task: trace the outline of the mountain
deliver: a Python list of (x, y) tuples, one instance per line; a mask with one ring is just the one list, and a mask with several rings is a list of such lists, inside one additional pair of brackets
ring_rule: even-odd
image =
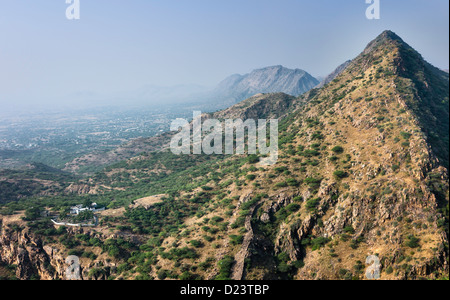
[(335, 70), (322, 80), (316, 88), (320, 88), (331, 82), (333, 80), (342, 72), (344, 71), (351, 62), (351, 60), (349, 60), (347, 61), (336, 68)]
[[(259, 155), (174, 155), (167, 151), (144, 153), (110, 166), (78, 183), (95, 189), (91, 194), (77, 195), (81, 191), (49, 197), (23, 199), (4, 208), (0, 232), (0, 261), (9, 266), (14, 264), (16, 276), (21, 279), (35, 278), (56, 279), (64, 278), (65, 270), (64, 259), (70, 254), (80, 255), (83, 279), (170, 279), (191, 280), (200, 279), (273, 280), (277, 279), (318, 280), (367, 280), (366, 272), (378, 267), (382, 280), (448, 279), (449, 265), (449, 193), (448, 172), (449, 76), (428, 63), (412, 48), (393, 32), (385, 31), (379, 36), (337, 76), (322, 88), (313, 89), (296, 98), (282, 93), (256, 95), (223, 111), (206, 115), (218, 117), (279, 117), (279, 161), (273, 166), (258, 166)], [(99, 214), (97, 227), (55, 229), (51, 223), (26, 210), (32, 207), (58, 215), (70, 206), (87, 200), (106, 206), (107, 210)]]
[(235, 74), (227, 78), (218, 85), (213, 92), (213, 98), (221, 101), (225, 103), (234, 104), (250, 97), (256, 94), (263, 93), (273, 93), (280, 92), (294, 96), (298, 96), (308, 91), (313, 88), (319, 83), (317, 79), (313, 77), (308, 73), (299, 69), (292, 70), (281, 66), (273, 66), (255, 70), (248, 74), (244, 75)]
[[(285, 186), (290, 176), (300, 183), (300, 189), (287, 189), (271, 202), (261, 203), (260, 215), (266, 217), (254, 222), (256, 249), (272, 243), (274, 257), (281, 255), (289, 265), (300, 259), (303, 267), (293, 273), (297, 279), (348, 279), (360, 277), (359, 270), (366, 269), (364, 262), (368, 254), (376, 254), (383, 265), (381, 276), (385, 279), (433, 278), (436, 274), (448, 272), (448, 203), (448, 162), (445, 158), (448, 150), (448, 104), (449, 86), (448, 75), (427, 63), (417, 52), (391, 31), (386, 31), (369, 44), (362, 54), (356, 58), (328, 85), (304, 96), (307, 104), (298, 110), (288, 131), (295, 136), (290, 146), (292, 154), (284, 165), (292, 174), (273, 181)], [(269, 265), (270, 256), (261, 251), (252, 259), (252, 267), (256, 269)], [(293, 203), (301, 212), (277, 218), (283, 208), (288, 211)], [(297, 171), (287, 163), (293, 160), (298, 160)], [(279, 222), (272, 232), (266, 228), (274, 222)], [(274, 258), (272, 265), (280, 264)]]

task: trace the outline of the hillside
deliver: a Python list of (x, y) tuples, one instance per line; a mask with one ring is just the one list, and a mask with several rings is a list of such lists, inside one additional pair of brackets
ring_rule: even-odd
[[(145, 153), (111, 166), (80, 183), (96, 188), (92, 194), (74, 189), (70, 195), (36, 198), (5, 206), (1, 224), (0, 246), (0, 260), (7, 265), (17, 264), (16, 277), (26, 280), (35, 276), (46, 279), (62, 278), (64, 273), (63, 259), (70, 253), (82, 257), (83, 279), (245, 279), (250, 280), (273, 279), (356, 279), (365, 280), (366, 258), (370, 255), (378, 256), (381, 264), (381, 279), (437, 279), (448, 277), (448, 204), (449, 200), (448, 171), (449, 78), (447, 74), (426, 63), (420, 55), (393, 32), (385, 31), (377, 38), (337, 76), (322, 88), (312, 90), (297, 98), (282, 94), (257, 95), (226, 110), (208, 115), (217, 117), (280, 118), (279, 137), (280, 153), (277, 165), (260, 167), (257, 156), (176, 156), (166, 152)], [(96, 228), (55, 229), (46, 219), (32, 218), (23, 210), (31, 205), (57, 213), (87, 199), (108, 206)], [(138, 205), (142, 199), (153, 195), (164, 195), (162, 200), (145, 207)]]
[[(443, 153), (449, 148), (433, 141), (431, 134), (439, 135), (440, 141), (448, 141), (448, 130), (437, 130), (448, 123), (448, 77), (422, 60), (420, 55), (393, 33), (388, 31), (382, 34), (333, 81), (327, 86), (306, 96), (308, 104), (298, 112), (290, 129), (295, 135), (290, 146), (292, 155), (286, 155), (285, 168), (290, 175), (275, 181), (275, 185), (288, 185), (289, 176), (302, 183), (300, 187), (283, 191), (270, 203), (262, 203), (254, 223), (256, 245), (273, 244), (273, 256), (287, 254), (287, 261), (294, 262), (300, 259), (306, 265), (299, 271), (293, 271), (294, 279), (324, 279), (357, 277), (368, 253), (379, 255), (384, 268), (382, 279), (417, 278), (444, 271), (448, 255), (448, 225), (442, 215), (448, 215), (448, 173)], [(260, 262), (247, 275), (256, 277), (258, 267), (266, 266), (268, 257), (260, 250), (254, 260)], [(289, 205), (301, 208), (292, 215)], [(298, 162), (297, 167), (290, 166), (289, 161)], [(430, 121), (436, 130), (430, 133)], [(280, 210), (280, 206), (286, 206), (287, 211)], [(272, 221), (280, 222), (274, 227)], [(277, 265), (277, 258), (271, 264)], [(426, 113), (428, 118), (421, 117)], [(441, 107), (438, 113), (436, 107)]]
[(12, 202), (38, 195), (44, 196), (47, 195), (58, 195), (72, 182), (76, 182), (77, 178), (71, 174), (63, 172), (57, 169), (38, 163), (33, 163), (16, 170), (0, 170), (0, 204), (5, 203)]

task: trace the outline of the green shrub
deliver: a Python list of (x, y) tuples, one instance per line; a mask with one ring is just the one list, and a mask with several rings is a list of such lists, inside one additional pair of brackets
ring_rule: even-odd
[(355, 233), (355, 229), (351, 226), (348, 226), (346, 227), (342, 230), (346, 233), (353, 234)]
[(230, 241), (231, 245), (235, 246), (238, 245), (242, 244), (244, 240), (244, 236), (242, 235), (231, 235), (230, 237)]
[(293, 186), (295, 187), (299, 185), (299, 183), (296, 179), (292, 178), (288, 179), (287, 178), (287, 183), (289, 186)]
[(406, 242), (406, 246), (410, 248), (419, 248), (420, 246), (419, 241), (420, 243), (420, 239), (419, 239), (412, 235), (411, 235), (409, 236), (408, 237), (408, 241)]
[(307, 210), (311, 212), (315, 210), (319, 204), (321, 199), (319, 198), (313, 198), (315, 199), (311, 199), (306, 202), (306, 206)]
[(289, 204), (286, 208), (286, 209), (289, 213), (293, 213), (298, 211), (301, 207), (300, 205), (296, 203), (291, 203), (293, 204)]
[(287, 182), (280, 182), (276, 184), (275, 185), (276, 188), (281, 188), (286, 187), (288, 186)]
[(248, 163), (253, 164), (255, 164), (259, 162), (260, 160), (260, 158), (256, 155), (249, 155), (248, 159)]
[(336, 170), (333, 174), (336, 179), (342, 179), (348, 177), (348, 173), (344, 171), (338, 170)]
[(219, 275), (214, 279), (217, 280), (230, 280), (231, 275), (231, 271), (232, 267), (235, 262), (234, 257), (230, 256), (226, 256), (223, 260), (219, 261), (218, 265), (219, 267)]
[(388, 275), (393, 273), (393, 271), (394, 271), (392, 266), (389, 266), (386, 270), (386, 274), (388, 274)]
[(312, 249), (314, 251), (319, 249), (326, 245), (330, 240), (331, 239), (323, 237), (320, 237), (316, 238), (311, 241)]
[(340, 146), (334, 146), (336, 147), (332, 148), (332, 151), (337, 154), (340, 154), (344, 152), (344, 148)]
[(192, 240), (191, 242), (190, 240), (190, 243), (193, 247), (198, 248), (199, 248), (203, 247), (203, 243), (200, 241), (196, 240)]
[(413, 135), (411, 133), (403, 132), (400, 133), (402, 137), (406, 140), (411, 139), (409, 138)]
[(246, 178), (247, 180), (252, 181), (256, 179), (256, 175), (252, 174), (250, 174), (246, 176)]
[(219, 223), (224, 221), (224, 219), (223, 218), (218, 216), (214, 216), (210, 221), (211, 224), (215, 225)]
[(309, 149), (307, 150), (306, 150), (300, 153), (300, 155), (307, 157), (312, 157), (321, 155), (319, 154), (321, 153), (316, 150), (310, 149)]

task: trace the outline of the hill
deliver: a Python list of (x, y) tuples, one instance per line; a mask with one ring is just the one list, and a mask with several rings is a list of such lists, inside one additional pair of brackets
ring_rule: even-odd
[(72, 182), (76, 181), (78, 179), (71, 174), (63, 172), (60, 170), (38, 163), (33, 163), (16, 170), (0, 170), (0, 203), (5, 203), (18, 201), (22, 199), (39, 195), (58, 195)]
[[(107, 205), (111, 213), (100, 217), (99, 227), (76, 230), (56, 230), (42, 219), (30, 220), (26, 225), (14, 223), (15, 215), (3, 217), (1, 257), (6, 264), (18, 263), (17, 277), (27, 279), (36, 274), (43, 278), (62, 278), (65, 270), (59, 258), (73, 252), (83, 257), (83, 277), (94, 279), (245, 279), (250, 280), (273, 279), (365, 279), (370, 262), (367, 257), (379, 260), (381, 279), (437, 279), (448, 277), (448, 204), (449, 200), (448, 165), (444, 155), (448, 152), (448, 111), (449, 75), (431, 66), (412, 48), (393, 32), (385, 31), (378, 37), (336, 77), (322, 88), (312, 90), (297, 98), (281, 94), (257, 95), (225, 111), (216, 113), (216, 117), (279, 117), (279, 162), (272, 166), (258, 166), (258, 156), (176, 156), (166, 152), (146, 153), (109, 167), (86, 180), (86, 184), (106, 187), (91, 194), (39, 198), (5, 207), (17, 211), (27, 206), (51, 207), (55, 213), (70, 205), (88, 200)], [(143, 197), (165, 194), (164, 200), (147, 208), (131, 205)], [(22, 251), (20, 256), (14, 255), (16, 247), (32, 250)], [(52, 265), (51, 272), (43, 266)]]

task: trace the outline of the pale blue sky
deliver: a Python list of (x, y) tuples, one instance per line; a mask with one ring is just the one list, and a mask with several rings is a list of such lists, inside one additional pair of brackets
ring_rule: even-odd
[(66, 96), (75, 93), (109, 93), (132, 91), (149, 84), (161, 85), (194, 84), (212, 86), (233, 73), (247, 73), (256, 68), (280, 64), (290, 68), (301, 68), (316, 76), (325, 76), (341, 63), (358, 55), (369, 41), (386, 29), (393, 30), (418, 51), (433, 65), (446, 70), (449, 66), (449, 0), (381, 0), (381, 20), (367, 20), (365, 16), (367, 5), (364, 0), (135, 0), (81, 0), (81, 20), (71, 22), (65, 18), (66, 0), (0, 0), (0, 107), (12, 103), (67, 101)]

